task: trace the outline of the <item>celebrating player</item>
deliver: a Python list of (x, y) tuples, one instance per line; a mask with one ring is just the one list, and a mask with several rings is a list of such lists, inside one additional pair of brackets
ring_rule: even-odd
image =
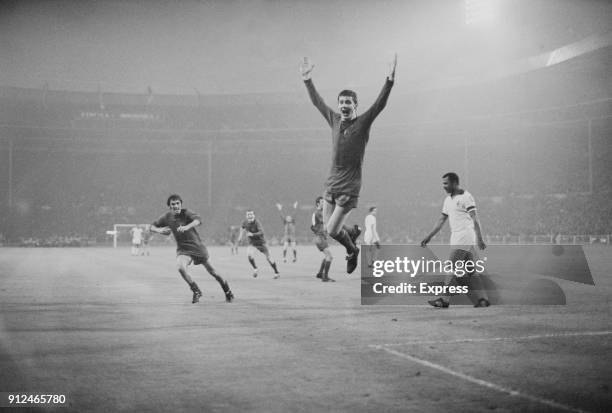
[(333, 258), (328, 245), (326, 231), (322, 213), (324, 202), (323, 197), (319, 196), (315, 202), (316, 209), (312, 216), (312, 222), (311, 229), (315, 235), (315, 244), (320, 251), (323, 252), (324, 256), (317, 274), (316, 277), (321, 279), (324, 282), (334, 282), (336, 281), (328, 276), (329, 271)]
[[(482, 250), (486, 248), (476, 210), (474, 198), (470, 193), (459, 187), (459, 176), (452, 171), (443, 175), (443, 187), (448, 195), (444, 201), (441, 216), (429, 235), (420, 243), (424, 248), (440, 230), (446, 221), (449, 220), (451, 235), (450, 243), (451, 247), (450, 260), (454, 263), (459, 261), (474, 262), (474, 255), (472, 251), (475, 244)], [(468, 285), (468, 296), (476, 307), (488, 307), (490, 303), (478, 274), (472, 273), (459, 278), (454, 275), (448, 277), (444, 285), (454, 285), (458, 283), (462, 285)], [(449, 300), (440, 297), (427, 303), (439, 308), (449, 308)]]
[(260, 223), (256, 218), (253, 210), (248, 210), (246, 213), (246, 219), (242, 224), (240, 233), (238, 239), (238, 244), (242, 239), (243, 235), (246, 234), (250, 245), (247, 248), (247, 254), (249, 262), (254, 269), (253, 276), (255, 279), (258, 275), (258, 269), (253, 256), (254, 252), (253, 249), (256, 249), (265, 255), (268, 262), (274, 271), (274, 279), (278, 279), (280, 275), (275, 262), (271, 258), (266, 242), (262, 225)]
[(362, 164), (371, 126), (373, 122), (386, 105), (392, 87), (394, 82), (397, 59), (397, 54), (392, 63), (383, 88), (373, 105), (361, 115), (357, 115), (358, 102), (356, 93), (351, 90), (343, 90), (339, 93), (337, 101), (339, 113), (327, 106), (316, 90), (310, 76), (314, 66), (307, 57), (302, 61), (300, 70), (311, 101), (327, 121), (332, 130), (332, 165), (325, 185), (323, 214), (328, 234), (345, 247), (347, 254), (347, 273), (352, 273), (357, 266), (359, 250), (354, 243), (357, 237), (356, 232), (347, 231), (343, 225), (351, 210), (357, 206), (361, 186)]
[(199, 215), (187, 209), (182, 208), (182, 199), (178, 194), (173, 194), (167, 200), (167, 204), (170, 210), (152, 223), (150, 229), (154, 232), (165, 235), (173, 234), (177, 244), (177, 266), (180, 274), (190, 287), (193, 293), (192, 303), (197, 303), (202, 295), (202, 293), (198, 286), (188, 273), (186, 268), (192, 263), (195, 265), (201, 264), (205, 267), (209, 274), (215, 278), (220, 285), (224, 292), (227, 302), (230, 302), (235, 298), (226, 280), (221, 277), (210, 264), (208, 252), (195, 228), (201, 224), (201, 219)]
[(297, 260), (296, 237), (295, 228), (295, 213), (297, 209), (298, 203), (296, 200), (293, 205), (294, 212), (293, 216), (291, 215), (284, 215), (282, 212), (282, 205), (278, 202), (276, 206), (279, 211), (284, 226), (283, 247), (283, 262), (287, 262), (286, 256), (287, 252), (288, 246), (291, 245), (293, 252), (293, 262), (295, 263)]

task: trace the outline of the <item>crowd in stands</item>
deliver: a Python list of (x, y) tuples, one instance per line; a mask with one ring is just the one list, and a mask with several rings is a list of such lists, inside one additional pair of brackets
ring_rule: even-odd
[(53, 235), (51, 236), (42, 238), (36, 237), (27, 237), (29, 238), (19, 237), (16, 245), (22, 247), (82, 247), (89, 246), (90, 242), (88, 238), (76, 235), (64, 236)]
[[(105, 233), (116, 224), (148, 224), (166, 210), (165, 198), (175, 190), (185, 198), (185, 205), (202, 214), (203, 222), (200, 232), (207, 245), (225, 244), (229, 226), (242, 223), (246, 208), (253, 208), (265, 229), (270, 245), (282, 239), (283, 226), (273, 203), (301, 201), (296, 218), (298, 242), (311, 243), (310, 222), (314, 197), (320, 192), (330, 160), (327, 125), (312, 107), (305, 92), (276, 95), (190, 96), (185, 104), (180, 96), (157, 96), (153, 105), (146, 105), (146, 96), (111, 96), (101, 109), (98, 92), (85, 96), (56, 90), (43, 100), (38, 90), (11, 88), (0, 95), (0, 120), (17, 127), (6, 131), (6, 136), (14, 136), (13, 208), (0, 218), (1, 245), (45, 246), (111, 244), (113, 237)], [(533, 93), (538, 99), (525, 102), (518, 94), (514, 78), (490, 88), (488, 84), (459, 90), (421, 91), (415, 96), (396, 96), (377, 123), (376, 138), (370, 141), (364, 165), (363, 190), (359, 208), (350, 215), (349, 222), (363, 224), (369, 202), (377, 203), (379, 232), (384, 243), (417, 243), (429, 232), (439, 216), (443, 198), (439, 177), (447, 168), (457, 171), (475, 197), (485, 235), (525, 237), (536, 234), (612, 234), (612, 182), (610, 178), (610, 122), (600, 115), (609, 113), (609, 102), (527, 114), (526, 110), (557, 106), (560, 91), (549, 82), (542, 93)], [(520, 86), (540, 87), (540, 74), (520, 79)], [(378, 88), (364, 91), (364, 103), (375, 98)], [(440, 243), (448, 240), (448, 225), (437, 238)], [(8, 181), (0, 181), (0, 192), (9, 193)], [(592, 145), (592, 163), (587, 163), (588, 141)], [(495, 114), (519, 111), (517, 118)], [(587, 125), (585, 113), (598, 119)], [(596, 194), (578, 194), (592, 186)], [(586, 100), (582, 88), (574, 99)], [(129, 242), (128, 236), (122, 233), (120, 242)], [(0, 165), (8, 175), (6, 163)]]
[[(496, 237), (527, 237), (537, 235), (603, 235), (612, 234), (612, 197), (607, 192), (593, 195), (579, 194), (527, 195), (476, 197), (478, 212), (485, 235)], [(0, 239), (2, 244), (29, 247), (54, 247), (98, 245), (110, 244), (113, 237), (105, 232), (112, 229), (114, 224), (142, 224), (149, 223), (165, 210), (159, 201), (152, 204), (148, 202), (138, 205), (112, 205), (111, 200), (102, 196), (98, 199), (74, 205), (67, 215), (66, 209), (44, 210), (37, 216), (31, 215), (27, 233), (23, 232), (12, 238), (7, 231)], [(378, 225), (383, 243), (418, 243), (431, 229), (440, 215), (442, 198), (427, 202), (414, 200), (401, 205), (378, 204)], [(203, 218), (203, 225), (200, 230), (203, 240), (210, 245), (224, 245), (228, 238), (229, 225), (240, 225), (244, 218), (244, 208), (217, 207), (198, 210)], [(256, 215), (263, 224), (270, 245), (276, 245), (282, 241), (283, 226), (277, 210), (271, 205), (250, 205), (255, 209)], [(298, 242), (302, 244), (310, 244), (312, 237), (309, 227), (313, 208), (305, 202), (293, 214), (296, 221)], [(348, 222), (362, 224), (367, 211), (365, 207), (353, 211)], [(450, 236), (446, 225), (437, 240), (444, 243)], [(129, 229), (125, 229), (119, 236), (119, 242), (129, 242)], [(163, 243), (168, 240), (157, 239), (153, 243)], [(103, 201), (103, 205), (94, 205), (94, 201)]]

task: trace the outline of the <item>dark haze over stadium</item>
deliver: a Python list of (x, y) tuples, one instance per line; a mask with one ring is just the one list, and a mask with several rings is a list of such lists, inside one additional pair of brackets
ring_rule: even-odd
[(396, 93), (410, 93), (413, 84), (443, 82), (465, 76), (475, 81), (487, 73), (501, 70), (518, 59), (530, 57), (611, 29), (612, 7), (607, 1), (495, 1), (497, 13), (490, 25), (465, 25), (464, 2), (456, 0), (429, 1), (268, 1), (164, 1), (154, 0), (114, 1), (52, 1), (4, 1), (0, 13), (0, 27), (3, 57), (0, 68), (0, 81), (8, 86), (40, 87), (47, 81), (51, 89), (94, 90), (100, 85), (104, 91), (143, 93), (149, 85), (157, 92), (191, 94), (196, 87), (202, 94), (301, 91), (301, 83), (296, 80), (297, 62), (302, 56), (311, 56), (317, 65), (317, 76), (321, 87), (337, 89), (344, 85), (378, 86), (382, 71), (394, 52), (401, 56), (402, 78)]
[[(274, 202), (311, 204), (320, 191), (330, 161), (329, 131), (307, 99), (297, 68), (299, 59), (309, 55), (316, 65), (313, 77), (328, 104), (333, 106), (336, 92), (345, 87), (356, 88), (363, 110), (373, 101), (394, 51), (399, 55), (398, 78), (387, 109), (374, 126), (366, 157), (361, 207), (352, 217), (360, 221), (368, 204), (380, 205), (382, 233), (397, 241), (418, 238), (441, 204), (440, 176), (455, 169), (469, 190), (483, 201), (483, 226), (488, 233), (611, 233), (612, 152), (610, 148), (612, 3), (604, 1), (498, 1), (489, 21), (466, 24), (465, 1), (326, 2), (322, 1), (11, 1), (0, 5), (0, 128), (0, 192), (7, 211), (0, 232), (12, 239), (40, 234), (77, 234), (99, 238), (114, 222), (147, 223), (163, 210), (166, 195), (179, 191), (189, 205), (204, 212), (207, 237), (221, 238), (227, 226), (240, 220), (245, 206), (256, 208), (272, 234), (282, 231), (274, 210)], [(303, 211), (301, 233), (307, 234), (308, 209)]]

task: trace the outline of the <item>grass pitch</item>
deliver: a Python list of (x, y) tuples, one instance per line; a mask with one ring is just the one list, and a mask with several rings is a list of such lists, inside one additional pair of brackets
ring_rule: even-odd
[(584, 247), (596, 286), (560, 282), (569, 300), (566, 306), (496, 306), (480, 309), (460, 305), (444, 311), (424, 305), (400, 306), (361, 306), (359, 271), (348, 277), (342, 272), (345, 263), (341, 249), (333, 248), (335, 258), (330, 275), (337, 283), (323, 283), (315, 278), (322, 255), (312, 246), (301, 246), (297, 263), (282, 264), (280, 249), (273, 248), (282, 276), (276, 281), (263, 256), (258, 255), (259, 277), (254, 279), (242, 247), (238, 256), (231, 256), (228, 248), (210, 248), (211, 262), (229, 281), (236, 296), (235, 303), (225, 303), (222, 290), (201, 266), (191, 268), (191, 273), (205, 294), (198, 305), (191, 304), (191, 292), (176, 271), (173, 248), (153, 248), (149, 257), (131, 257), (127, 248), (0, 249), (0, 392), (29, 392), (65, 394), (68, 402), (64, 407), (47, 406), (38, 410), (68, 412), (100, 411), (311, 412), (428, 411), (505, 412), (612, 411), (611, 383), (612, 323), (610, 300), (612, 289), (612, 250), (608, 247)]

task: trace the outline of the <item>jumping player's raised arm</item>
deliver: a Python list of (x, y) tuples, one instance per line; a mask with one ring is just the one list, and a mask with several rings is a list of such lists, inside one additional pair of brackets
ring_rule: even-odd
[(330, 126), (332, 126), (334, 111), (328, 106), (326, 104), (315, 88), (311, 78), (311, 73), (315, 65), (311, 63), (306, 56), (301, 62), (300, 67), (300, 71), (308, 92), (310, 98), (313, 104), (320, 112), (327, 121)]
[(394, 59), (390, 65), (390, 69), (382, 89), (378, 96), (376, 100), (372, 105), (363, 115), (364, 116), (369, 118), (373, 121), (382, 111), (385, 107), (393, 85), (394, 84), (395, 74), (397, 63), (397, 54), (395, 54)]
[(280, 216), (283, 223), (284, 224), (285, 224), (287, 219), (285, 215), (282, 212), (282, 204), (278, 203), (277, 202), (276, 206), (279, 212), (279, 216)]

